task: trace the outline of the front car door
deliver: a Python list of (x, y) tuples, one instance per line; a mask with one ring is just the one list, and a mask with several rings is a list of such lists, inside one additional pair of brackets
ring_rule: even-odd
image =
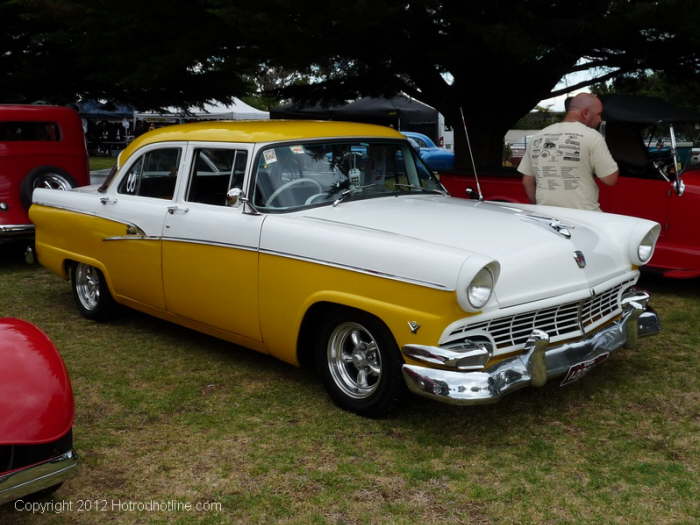
[(243, 213), (243, 207), (227, 207), (226, 193), (232, 188), (243, 188), (250, 161), (251, 148), (248, 144), (190, 143), (187, 150), (187, 174), (174, 203), (165, 216), (163, 235), (163, 280), (166, 308), (171, 313), (256, 341), (261, 341), (258, 314), (258, 253), (260, 230), (264, 216)]

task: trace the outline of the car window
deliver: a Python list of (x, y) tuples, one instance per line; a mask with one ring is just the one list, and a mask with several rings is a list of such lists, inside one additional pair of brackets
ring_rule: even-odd
[(409, 191), (441, 191), (442, 187), (422, 163), (418, 161), (407, 141), (377, 141), (355, 142), (316, 142), (274, 146), (262, 150), (256, 164), (253, 202), (256, 207), (268, 211), (289, 211), (300, 207), (333, 203), (341, 194), (347, 199), (349, 194), (354, 198), (365, 198)]
[(195, 149), (189, 187), (187, 193), (186, 200), (190, 202), (196, 202), (223, 206), (226, 205), (226, 193), (232, 188), (242, 188), (248, 151), (242, 150), (207, 148)]
[(181, 151), (181, 148), (164, 148), (146, 152), (131, 166), (119, 185), (118, 193), (164, 199), (172, 199), (176, 183)]
[(21, 141), (60, 141), (59, 126), (54, 122), (18, 122), (0, 122), (0, 142)]

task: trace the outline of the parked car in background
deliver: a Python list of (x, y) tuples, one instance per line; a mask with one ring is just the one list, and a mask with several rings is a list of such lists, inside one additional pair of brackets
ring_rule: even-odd
[[(700, 114), (675, 107), (659, 99), (648, 97), (619, 96), (604, 98), (604, 133), (608, 146), (620, 169), (620, 176), (615, 186), (600, 185), (600, 203), (603, 211), (649, 219), (661, 224), (660, 237), (653, 257), (646, 267), (671, 278), (692, 278), (700, 276), (700, 230), (696, 225), (700, 220), (700, 166), (691, 162), (690, 151), (686, 149), (684, 158), (677, 153), (674, 126), (683, 123), (700, 122)], [(522, 186), (520, 174), (513, 170), (498, 175), (486, 172), (480, 173), (479, 180), (483, 195), (486, 200), (527, 203), (528, 199)], [(471, 175), (442, 172), (441, 181), (452, 195), (469, 198), (476, 195), (476, 182)], [(664, 147), (655, 148), (660, 136)], [(664, 137), (674, 137), (666, 142)]]
[(38, 187), (59, 189), (63, 190), (89, 184), (88, 156), (81, 121), (76, 111), (67, 107), (36, 105), (0, 105), (0, 242), (31, 238), (34, 228), (27, 215), (33, 190)]
[(12, 318), (0, 318), (0, 504), (33, 494), (52, 492), (76, 470), (78, 459), (73, 449), (72, 434), (74, 406), (70, 380), (65, 366), (56, 348), (45, 334), (28, 322)]
[(264, 121), (260, 122), (206, 122), (161, 128), (138, 137), (118, 156), (118, 169), (104, 184), (65, 192), (38, 188), (30, 214), (35, 224), (38, 261), (70, 282), (78, 310), (89, 319), (109, 318), (113, 301), (274, 356), (289, 363), (316, 366), (332, 399), (341, 407), (370, 417), (387, 413), (406, 386), (415, 393), (452, 404), (491, 403), (520, 388), (563, 376), (563, 385), (573, 381), (621, 347), (658, 331), (658, 318), (647, 305), (649, 295), (634, 289), (640, 267), (652, 256), (659, 226), (649, 220), (540, 206), (494, 204), (451, 198), (400, 133), (385, 127), (344, 122)]
[(428, 136), (421, 133), (405, 131), (400, 132), (414, 142), (418, 146), (421, 159), (425, 162), (430, 169), (434, 171), (447, 170), (453, 169), (454, 165), (454, 151), (438, 147), (435, 144)]

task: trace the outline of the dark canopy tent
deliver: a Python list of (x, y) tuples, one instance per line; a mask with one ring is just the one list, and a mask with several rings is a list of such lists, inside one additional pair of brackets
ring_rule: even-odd
[[(654, 178), (658, 177), (658, 168), (654, 167), (653, 161), (661, 161), (667, 164), (672, 163), (672, 152), (667, 148), (654, 146), (654, 137), (658, 137), (662, 143), (670, 134), (670, 126), (674, 124), (685, 124), (700, 122), (700, 113), (677, 107), (657, 97), (629, 95), (608, 95), (600, 98), (604, 105), (605, 135), (606, 141), (613, 156), (619, 165), (621, 173), (628, 176)], [(682, 162), (687, 164), (690, 154), (690, 147), (684, 147), (676, 150)]]
[(623, 95), (611, 95), (600, 98), (604, 105), (603, 119), (609, 122), (623, 122), (643, 124), (661, 124), (689, 122), (700, 122), (700, 113), (690, 110), (677, 107), (659, 98), (647, 96)]
[(321, 105), (307, 106), (302, 106), (295, 104), (284, 106), (271, 110), (270, 115), (272, 119), (307, 119), (340, 120), (369, 123), (390, 126), (401, 130), (422, 132), (435, 140), (437, 136), (438, 114), (437, 110), (421, 102), (401, 94), (391, 98), (379, 98), (371, 97), (363, 98), (348, 104), (325, 107)]

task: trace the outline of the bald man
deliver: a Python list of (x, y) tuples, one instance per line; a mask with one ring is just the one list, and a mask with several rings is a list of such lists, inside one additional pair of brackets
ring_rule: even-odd
[(523, 185), (530, 201), (539, 204), (600, 211), (598, 199), (599, 191), (594, 175), (606, 185), (614, 185), (619, 177), (618, 167), (611, 155), (604, 139), (596, 129), (600, 123), (603, 106), (597, 96), (583, 92), (570, 99), (565, 117), (562, 122), (548, 126), (532, 138), (528, 144), (524, 157), (518, 167), (518, 171), (523, 174)]

